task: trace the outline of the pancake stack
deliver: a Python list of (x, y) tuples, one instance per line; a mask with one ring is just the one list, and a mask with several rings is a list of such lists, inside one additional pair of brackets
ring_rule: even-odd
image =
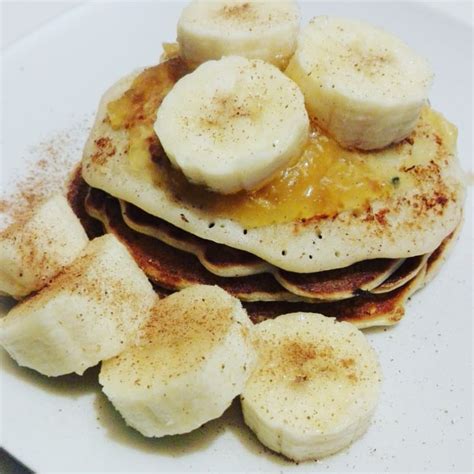
[[(93, 129), (85, 148), (82, 164), (70, 185), (70, 202), (90, 234), (112, 233), (124, 243), (161, 295), (199, 284), (218, 285), (241, 300), (254, 323), (293, 311), (315, 312), (352, 322), (360, 328), (394, 324), (403, 317), (405, 301), (435, 275), (457, 235), (462, 217), (464, 186), (456, 155), (456, 128), (427, 105), (423, 106), (412, 132), (404, 139), (381, 149), (359, 151), (352, 147), (342, 147), (315, 119), (310, 122), (310, 139), (299, 159), (284, 167), (259, 189), (229, 194), (220, 193), (190, 181), (170, 160), (153, 128), (161, 103), (178, 81), (195, 70), (175, 52), (174, 56), (119, 81), (103, 97)], [(310, 200), (303, 186), (309, 175), (314, 198)]]
[(132, 204), (117, 199), (100, 190), (88, 187), (79, 170), (70, 185), (69, 196), (70, 202), (91, 237), (100, 235), (105, 232), (112, 233), (126, 245), (139, 265), (151, 279), (157, 293), (164, 296), (184, 288), (202, 283), (217, 285), (239, 298), (255, 323), (283, 314), (294, 312), (316, 312), (354, 323), (359, 328), (396, 324), (404, 314), (404, 306), (408, 299), (434, 277), (447, 255), (459, 232), (459, 226), (430, 254), (398, 259), (376, 259), (361, 261), (347, 267), (308, 274), (289, 272), (273, 267), (252, 254), (197, 237), (145, 212)]

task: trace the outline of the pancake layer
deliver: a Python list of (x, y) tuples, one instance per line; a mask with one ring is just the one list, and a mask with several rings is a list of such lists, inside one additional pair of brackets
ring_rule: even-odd
[[(83, 174), (89, 185), (127, 202), (195, 236), (250, 253), (277, 267), (293, 273), (311, 273), (343, 268), (368, 259), (399, 259), (433, 252), (455, 228), (461, 219), (464, 196), (464, 183), (456, 155), (456, 128), (429, 107), (425, 109), (412, 135), (400, 144), (372, 153), (353, 152), (329, 147), (330, 138), (324, 136), (320, 130), (313, 130), (322, 147), (332, 148), (315, 161), (306, 161), (309, 167), (335, 156), (315, 175), (319, 184), (330, 176), (335, 186), (333, 164), (347, 178), (347, 170), (355, 163), (373, 173), (378, 191), (367, 201), (340, 207), (330, 214), (317, 212), (310, 216), (303, 208), (299, 217), (286, 220), (284, 210), (278, 204), (279, 200), (288, 201), (281, 189), (273, 198), (271, 190), (279, 188), (278, 182), (270, 183), (263, 195), (249, 196), (222, 204), (223, 197), (187, 187), (172, 169), (154, 134), (147, 137), (148, 149), (140, 149), (141, 154), (131, 156), (135, 143), (136, 132), (144, 119), (140, 111), (150, 110), (146, 120), (152, 123), (162, 99), (178, 79), (187, 73), (179, 59), (175, 58), (121, 80), (106, 93), (100, 105), (96, 121), (84, 151)], [(249, 225), (236, 208), (250, 201), (263, 217)], [(135, 93), (136, 80), (142, 88), (144, 76), (149, 87), (139, 98)], [(117, 107), (123, 97), (134, 106), (130, 111)], [(349, 194), (357, 196), (356, 181), (350, 181)], [(295, 170), (287, 169), (284, 175), (276, 178), (286, 180)], [(288, 197), (290, 207), (298, 204), (297, 200)], [(268, 217), (275, 213), (275, 223), (269, 223)], [(320, 197), (335, 197), (328, 188), (328, 194)], [(285, 208), (294, 216), (295, 208)], [(263, 210), (268, 203), (270, 215)], [(291, 185), (287, 196), (293, 196)], [(116, 120), (124, 115), (125, 120)]]

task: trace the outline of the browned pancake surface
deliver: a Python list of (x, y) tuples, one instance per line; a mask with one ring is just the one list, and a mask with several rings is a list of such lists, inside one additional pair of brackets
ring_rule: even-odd
[[(249, 253), (197, 237), (145, 212), (137, 207), (129, 203), (124, 203), (124, 211), (129, 224), (136, 230), (140, 232), (140, 228), (151, 228), (156, 234), (182, 245), (195, 249), (199, 249), (204, 261), (210, 263), (209, 267), (214, 267), (220, 269), (226, 269), (232, 267), (257, 267), (262, 266), (265, 262), (259, 258)], [(187, 219), (183, 214), (182, 218)]]
[(81, 222), (89, 238), (91, 239), (104, 234), (103, 225), (98, 221), (90, 217), (85, 208), (84, 203), (90, 189), (83, 179), (82, 176), (81, 166), (79, 165), (73, 172), (70, 177), (68, 185), (67, 199), (71, 207)]
[(414, 257), (405, 260), (399, 268), (393, 273), (381, 284), (375, 288), (370, 291), (377, 294), (383, 293), (397, 289), (415, 277), (425, 265), (430, 255), (422, 255)]
[(458, 237), (462, 227), (462, 221), (453, 232), (445, 238), (441, 244), (428, 258), (426, 268), (427, 266), (426, 272), (425, 285), (429, 283), (436, 275), (445, 261), (453, 247)]
[(243, 300), (252, 301), (296, 300), (297, 297), (286, 291), (268, 274), (260, 274), (243, 277), (229, 278), (216, 276), (205, 269), (196, 257), (188, 253), (167, 245), (159, 240), (134, 231), (125, 225), (123, 221), (118, 201), (110, 198), (103, 199), (103, 193), (94, 191), (89, 197), (87, 208), (98, 218), (102, 220), (107, 231), (112, 233), (125, 244), (139, 265), (152, 281), (165, 288), (173, 290), (179, 290), (195, 284), (201, 284), (218, 285), (233, 295)]
[(305, 274), (300, 274), (279, 270), (276, 276), (277, 280), (287, 289), (298, 295), (315, 298), (322, 300), (338, 300), (353, 297), (359, 290), (370, 290), (376, 287), (387, 279), (401, 264), (403, 260), (385, 259), (374, 259), (357, 263), (348, 267), (327, 271)]
[(338, 301), (321, 303), (287, 302), (261, 302), (243, 303), (253, 323), (258, 323), (266, 319), (273, 318), (279, 315), (294, 312), (312, 312), (319, 313), (342, 320), (351, 322), (361, 328), (383, 325), (389, 325), (397, 323), (404, 314), (404, 305), (407, 300), (422, 284), (424, 276), (424, 270), (418, 276), (405, 285), (393, 291), (377, 295), (365, 293), (350, 299)]

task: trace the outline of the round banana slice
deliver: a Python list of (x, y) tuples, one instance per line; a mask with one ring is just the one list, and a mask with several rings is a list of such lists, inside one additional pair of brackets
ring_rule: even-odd
[(236, 396), (240, 394), (251, 371), (254, 358), (254, 352), (251, 340), (252, 325), (239, 301), (218, 287), (199, 285), (181, 291), (159, 301), (152, 311), (152, 315), (141, 332), (140, 343), (116, 357), (103, 363), (99, 377), (104, 392), (129, 425), (148, 437), (157, 437), (188, 432), (221, 415)]
[(381, 376), (376, 355), (361, 332), (350, 324), (314, 313), (293, 313), (260, 323), (254, 330), (257, 348), (257, 365), (246, 385), (241, 397), (242, 406), (245, 422), (265, 446), (295, 461), (318, 459), (346, 447), (366, 431), (378, 400)]
[(432, 72), (428, 63), (399, 39), (388, 33), (361, 21), (326, 17), (315, 17), (299, 36), (297, 49), (286, 72), (302, 89), (310, 115), (344, 147), (368, 150), (381, 148), (406, 138), (414, 128), (427, 97), (432, 80)]
[(65, 197), (59, 194), (53, 196), (36, 208), (32, 210), (29, 216), (15, 223), (0, 234), (0, 294), (7, 294), (18, 299), (45, 286), (50, 279), (73, 261), (88, 243), (88, 238), (79, 220), (70, 207)]
[(187, 62), (193, 65), (197, 65), (211, 59), (219, 59), (224, 56), (233, 55), (243, 56), (252, 59), (261, 59), (280, 67), (284, 67), (295, 50), (297, 36), (299, 28), (299, 10), (295, 1), (282, 0), (278, 1), (268, 1), (218, 0), (214, 1), (194, 0), (183, 11), (179, 19), (177, 36), (181, 54)]
[(193, 72), (180, 79), (165, 98), (158, 110), (155, 130), (170, 161), (185, 174), (190, 181), (224, 194), (234, 193), (243, 190), (252, 190), (263, 185), (279, 170), (300, 154), (308, 138), (309, 122), (302, 94), (297, 85), (275, 67), (260, 60), (250, 60), (232, 55), (217, 61), (210, 61), (201, 65)]

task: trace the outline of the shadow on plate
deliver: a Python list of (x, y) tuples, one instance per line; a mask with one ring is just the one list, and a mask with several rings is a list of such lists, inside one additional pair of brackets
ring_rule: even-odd
[(210, 421), (191, 433), (160, 438), (148, 438), (143, 436), (135, 430), (127, 426), (121, 416), (102, 393), (98, 393), (94, 402), (94, 406), (99, 422), (106, 428), (108, 436), (116, 442), (150, 453), (171, 457), (184, 456), (197, 451), (205, 449), (212, 445), (215, 440), (226, 432), (230, 432), (250, 453), (260, 457), (264, 456), (269, 460), (281, 466), (294, 464), (269, 451), (261, 445), (253, 434), (244, 424), (238, 398), (234, 400), (232, 404), (219, 419)]
[(0, 296), (0, 316), (4, 316), (15, 306), (17, 302), (15, 299), (5, 296), (1, 295), (3, 296)]
[(0, 366), (3, 372), (13, 375), (18, 379), (28, 384), (54, 394), (71, 398), (76, 398), (86, 394), (96, 392), (99, 388), (97, 377), (98, 379), (99, 366), (88, 369), (82, 377), (76, 374), (71, 374), (58, 377), (47, 377), (36, 372), (34, 370), (19, 366), (8, 354), (5, 350), (0, 349)]
[(372, 334), (377, 334), (387, 332), (391, 330), (397, 326), (395, 325), (391, 326), (376, 326), (362, 329), (362, 332), (367, 335)]

